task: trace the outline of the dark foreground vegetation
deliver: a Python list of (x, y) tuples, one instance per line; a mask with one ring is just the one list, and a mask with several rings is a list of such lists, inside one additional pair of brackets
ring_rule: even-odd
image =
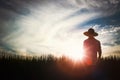
[(15, 56), (9, 57), (4, 56), (0, 57), (0, 80), (120, 80), (120, 59), (116, 57), (110, 57), (99, 60), (96, 65), (89, 66), (84, 64), (85, 63), (79, 62), (75, 62), (68, 59), (64, 57), (60, 58), (59, 59), (54, 57), (50, 55), (51, 56), (43, 56), (38, 58), (34, 57), (27, 57)]

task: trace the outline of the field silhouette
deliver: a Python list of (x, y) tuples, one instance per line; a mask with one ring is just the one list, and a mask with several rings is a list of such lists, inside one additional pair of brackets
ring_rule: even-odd
[(0, 80), (120, 80), (120, 75), (119, 77), (120, 71), (120, 58), (114, 56), (103, 58), (98, 61), (96, 65), (88, 66), (90, 65), (85, 65), (84, 63), (80, 62), (75, 62), (65, 57), (57, 58), (51, 55), (38, 57), (25, 57), (17, 55), (5, 55), (8, 53), (4, 52), (1, 52), (0, 59)]

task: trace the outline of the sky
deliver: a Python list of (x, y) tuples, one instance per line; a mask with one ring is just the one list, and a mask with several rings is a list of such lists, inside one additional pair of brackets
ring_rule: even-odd
[(37, 56), (47, 54), (52, 54), (56, 56), (64, 55), (68, 55), (72, 56), (75, 55), (77, 56), (83, 52), (82, 45), (83, 47), (83, 42), (87, 37), (83, 35), (83, 32), (87, 31), (89, 28), (93, 28), (100, 35), (95, 38), (102, 42), (101, 43), (103, 55), (102, 56), (116, 55), (120, 55), (120, 22), (119, 24), (120, 18), (120, 0), (0, 0), (0, 50), (3, 50), (22, 55), (33, 55)]

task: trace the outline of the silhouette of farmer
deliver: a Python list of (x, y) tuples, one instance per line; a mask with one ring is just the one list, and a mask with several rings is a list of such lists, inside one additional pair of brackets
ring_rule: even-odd
[(83, 34), (89, 38), (85, 40), (84, 41), (83, 46), (86, 57), (87, 58), (89, 63), (92, 64), (92, 63), (96, 63), (97, 59), (97, 53), (98, 55), (98, 59), (102, 58), (101, 57), (102, 52), (101, 51), (101, 46), (100, 41), (94, 38), (96, 36), (98, 36), (98, 33), (95, 32), (94, 29), (90, 28), (91, 29), (87, 29), (89, 30), (83, 33)]

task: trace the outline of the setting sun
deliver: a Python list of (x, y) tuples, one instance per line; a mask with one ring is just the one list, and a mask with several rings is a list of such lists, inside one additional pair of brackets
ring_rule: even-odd
[(65, 51), (69, 52), (64, 55), (66, 56), (72, 60), (75, 61), (83, 61), (83, 60), (85, 56), (84, 57), (82, 46), (78, 46), (80, 45), (76, 46), (78, 45), (74, 46), (70, 46), (67, 48), (69, 49)]
[(69, 54), (68, 57), (75, 61), (83, 61), (84, 57), (84, 54), (82, 53), (76, 54), (78, 53), (74, 54)]

